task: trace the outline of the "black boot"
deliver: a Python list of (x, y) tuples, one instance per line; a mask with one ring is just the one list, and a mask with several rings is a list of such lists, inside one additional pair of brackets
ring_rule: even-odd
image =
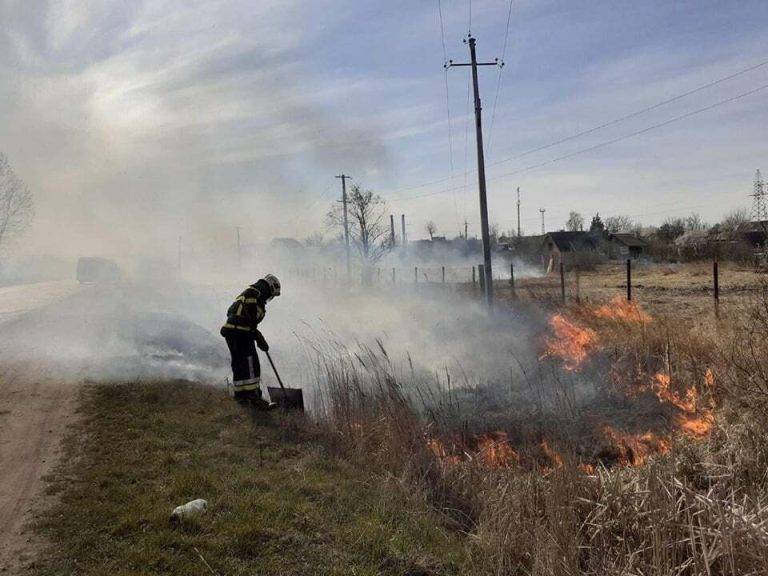
[(269, 402), (259, 396), (254, 398), (251, 402), (251, 406), (256, 410), (261, 411), (270, 411), (277, 407), (277, 403)]

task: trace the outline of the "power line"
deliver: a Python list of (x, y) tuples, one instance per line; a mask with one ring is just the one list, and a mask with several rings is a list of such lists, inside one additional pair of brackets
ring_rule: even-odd
[[(496, 180), (540, 168), (544, 166), (588, 152), (598, 149), (647, 133), (654, 130), (705, 112), (726, 104), (736, 101), (768, 88), (767, 84), (712, 104), (702, 108), (680, 115), (637, 131), (584, 148), (575, 151), (549, 160), (499, 175), (488, 180)], [(443, 190), (430, 193), (404, 198), (400, 198), (400, 200), (421, 198), (435, 195), (443, 193)]]
[[(448, 61), (445, 37), (445, 32), (443, 15), (442, 11), (441, 0), (438, 0), (437, 4), (440, 27), (444, 66), (444, 83), (446, 99), (446, 105), (448, 129), (449, 167), (449, 174), (453, 176), (454, 166), (452, 136), (452, 124), (450, 106), (450, 97), (448, 75), (448, 70), (445, 66)], [(458, 205), (456, 191), (453, 191), (453, 198), (454, 212), (457, 222), (459, 217)], [(450, 179), (448, 186), (450, 189)]]
[[(519, 154), (489, 164), (490, 167), (529, 155), (536, 152), (553, 147), (560, 144), (617, 124), (624, 121), (641, 115), (659, 108), (665, 105), (679, 100), (747, 73), (768, 65), (768, 59), (757, 64), (705, 84), (647, 107), (569, 136), (523, 152)], [(413, 190), (430, 186), (450, 180), (451, 176), (438, 179), (419, 184), (406, 187), (400, 190)]]
[(472, 0), (469, 0), (469, 8), (468, 29), (468, 35), (471, 35), (472, 15)]
[[(490, 152), (492, 143), (493, 129), (494, 129), (496, 113), (502, 82), (503, 66), (500, 66), (499, 71), (490, 124), (489, 131), (487, 149), (486, 153), (490, 156)], [(505, 58), (508, 40), (510, 23), (511, 19), (513, 4), (514, 0), (510, 0), (507, 17), (506, 26), (502, 50), (501, 61), (504, 62)]]
[(572, 152), (541, 163), (536, 164), (497, 176), (492, 179), (498, 179), (532, 170), (600, 148), (632, 138), (699, 114), (738, 100), (768, 88), (768, 84), (717, 102), (707, 106), (653, 125), (637, 131)]
[[(446, 97), (446, 105), (448, 126), (449, 148), (449, 159), (451, 172), (454, 167), (453, 161), (452, 144), (452, 127), (450, 109), (449, 87), (448, 78), (448, 71), (446, 67), (444, 70), (444, 78)], [(441, 0), (438, 0), (438, 10), (441, 34), (441, 38), (444, 61), (444, 65), (448, 60), (445, 39), (444, 24), (441, 4)]]
[(577, 133), (538, 147), (533, 148), (516, 155), (495, 162), (489, 166), (497, 165), (535, 153), (592, 133), (646, 113), (727, 81), (762, 67), (768, 65), (768, 60), (724, 77), (715, 80), (683, 93), (667, 99), (650, 106)]

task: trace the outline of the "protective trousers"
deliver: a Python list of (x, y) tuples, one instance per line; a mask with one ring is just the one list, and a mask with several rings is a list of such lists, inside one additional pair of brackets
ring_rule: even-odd
[(260, 381), (260, 365), (255, 346), (253, 334), (249, 333), (232, 333), (225, 336), (231, 357), (231, 364), (233, 375), (234, 395), (236, 400), (243, 403), (261, 398)]

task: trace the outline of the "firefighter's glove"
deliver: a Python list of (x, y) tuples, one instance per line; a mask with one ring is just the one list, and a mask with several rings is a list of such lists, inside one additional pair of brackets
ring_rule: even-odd
[(267, 342), (262, 333), (257, 331), (255, 339), (257, 345), (259, 349), (265, 352), (269, 352), (269, 346)]

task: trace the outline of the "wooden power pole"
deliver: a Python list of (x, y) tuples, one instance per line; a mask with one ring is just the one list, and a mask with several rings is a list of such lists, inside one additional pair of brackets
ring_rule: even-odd
[(351, 279), (350, 241), (349, 236), (348, 215), (347, 204), (346, 181), (347, 179), (351, 179), (351, 177), (342, 173), (342, 174), (335, 177), (341, 179), (342, 183), (342, 192), (343, 216), (344, 236), (345, 242), (347, 277), (348, 283)]
[(504, 66), (498, 59), (492, 62), (477, 62), (476, 51), (476, 40), (470, 33), (464, 42), (468, 44), (470, 52), (470, 63), (454, 63), (451, 59), (445, 64), (446, 68), (457, 66), (471, 66), (474, 97), (478, 174), (479, 196), (484, 262), (484, 282), (486, 303), (490, 307), (493, 302), (493, 294), (491, 252), (488, 216), (483, 141), (482, 132), (481, 103), (477, 70), (478, 66)]

